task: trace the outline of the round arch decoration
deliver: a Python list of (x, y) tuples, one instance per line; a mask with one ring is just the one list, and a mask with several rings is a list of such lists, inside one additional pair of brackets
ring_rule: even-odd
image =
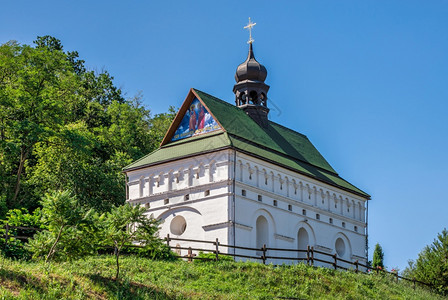
[(351, 244), (349, 240), (346, 235), (341, 232), (339, 232), (334, 236), (333, 241), (334, 253), (335, 253), (341, 258), (347, 259), (351, 259), (352, 253), (352, 249)]

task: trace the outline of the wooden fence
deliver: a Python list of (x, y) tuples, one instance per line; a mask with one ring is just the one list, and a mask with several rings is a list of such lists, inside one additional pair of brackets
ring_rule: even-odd
[[(316, 250), (313, 246), (309, 246), (305, 249), (297, 249), (275, 248), (268, 247), (264, 244), (261, 248), (255, 248), (223, 244), (219, 242), (218, 238), (214, 241), (196, 240), (192, 239), (174, 238), (167, 234), (165, 241), (168, 247), (172, 250), (187, 250), (189, 254), (175, 256), (180, 259), (187, 259), (189, 262), (196, 259), (201, 260), (214, 260), (219, 261), (219, 256), (230, 256), (234, 258), (242, 258), (258, 260), (265, 264), (274, 259), (306, 262), (307, 265), (314, 266), (315, 261), (327, 264), (331, 266), (335, 269), (352, 270), (356, 272), (367, 272), (371, 270), (377, 273), (381, 272), (390, 274), (394, 276), (397, 282), (402, 279), (413, 283), (413, 288), (418, 283), (426, 286), (432, 288), (432, 285), (412, 278), (407, 278), (399, 275), (398, 272), (392, 272), (378, 268), (374, 269), (367, 265), (361, 263), (357, 260), (353, 262), (338, 257), (337, 254), (330, 254), (322, 251)], [(6, 224), (3, 227), (5, 230), (4, 234), (0, 236), (4, 238), (6, 245), (10, 238), (25, 240), (33, 238), (30, 236), (11, 234), (11, 230), (40, 231), (41, 229), (32, 227), (14, 226)], [(187, 246), (189, 247), (174, 246), (169, 243), (172, 241), (177, 241), (193, 243), (199, 243), (213, 245), (213, 249), (209, 249)], [(294, 253), (298, 256), (299, 253), (306, 253), (306, 257), (281, 256), (273, 256), (267, 255), (268, 251), (287, 252)], [(197, 255), (192, 252), (197, 251), (208, 253), (215, 253), (214, 259), (195, 256)], [(238, 250), (254, 251), (254, 255), (246, 255), (235, 253)], [(230, 253), (219, 251), (224, 248), (227, 249), (235, 249), (234, 253)], [(328, 260), (316, 257), (316, 253), (328, 257)], [(348, 264), (354, 268), (346, 268), (337, 262)], [(131, 247), (143, 247), (136, 245), (128, 245)], [(262, 253), (259, 255), (256, 253)]]
[[(5, 230), (4, 234), (0, 236), (4, 238), (6, 245), (9, 241), (11, 237), (12, 238), (18, 239), (23, 241), (26, 240), (30, 239), (34, 233), (41, 230), (40, 228), (28, 227), (18, 226), (14, 226), (7, 224), (6, 223), (3, 227), (4, 231)], [(29, 231), (33, 232), (33, 234), (27, 235), (19, 235), (12, 233), (11, 234), (11, 230), (16, 230)]]
[[(304, 262), (308, 265), (313, 266), (315, 262), (319, 262), (330, 265), (335, 269), (352, 270), (356, 272), (362, 272), (367, 273), (371, 271), (378, 273), (384, 273), (391, 274), (395, 279), (397, 283), (400, 279), (408, 281), (413, 283), (413, 288), (418, 283), (426, 286), (432, 288), (432, 285), (412, 278), (407, 278), (399, 275), (398, 272), (392, 272), (379, 268), (374, 269), (370, 266), (361, 263), (357, 260), (353, 262), (339, 257), (335, 254), (330, 254), (322, 251), (316, 250), (313, 246), (309, 246), (305, 249), (297, 249), (275, 248), (268, 247), (264, 244), (261, 248), (254, 248), (223, 244), (219, 242), (218, 238), (214, 241), (196, 240), (192, 239), (174, 238), (167, 234), (165, 241), (168, 247), (172, 250), (188, 250), (187, 254), (182, 256), (180, 255), (175, 256), (180, 259), (186, 259), (190, 261), (197, 259), (202, 260), (214, 260), (219, 261), (219, 256), (230, 256), (234, 258), (242, 258), (258, 260), (265, 264), (274, 259), (290, 261), (300, 261)], [(169, 243), (172, 241), (179, 241), (183, 242), (208, 244), (213, 245), (213, 249), (200, 248), (189, 246), (188, 247), (174, 246)], [(224, 248), (229, 249), (253, 251), (255, 255), (246, 255), (235, 253), (230, 253), (219, 251)], [(297, 257), (289, 256), (273, 256), (267, 255), (268, 251), (286, 252), (295, 253)], [(206, 253), (215, 253), (215, 259), (199, 257), (192, 251), (198, 251)], [(315, 254), (319, 254), (328, 258), (328, 259), (317, 258)], [(297, 256), (300, 253), (306, 253), (306, 256), (302, 258)], [(351, 266), (347, 268), (341, 265), (341, 262)]]

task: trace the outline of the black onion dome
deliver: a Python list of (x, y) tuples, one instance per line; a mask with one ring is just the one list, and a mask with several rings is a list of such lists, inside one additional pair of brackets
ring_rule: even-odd
[(247, 58), (245, 62), (244, 62), (238, 66), (236, 71), (235, 78), (236, 82), (247, 80), (257, 81), (264, 82), (267, 76), (267, 72), (266, 68), (257, 61), (254, 56), (252, 45), (252, 43), (250, 43), (249, 53)]

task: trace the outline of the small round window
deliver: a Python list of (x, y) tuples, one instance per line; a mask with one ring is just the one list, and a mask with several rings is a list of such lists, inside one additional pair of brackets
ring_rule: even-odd
[(172, 234), (177, 235), (181, 235), (185, 232), (187, 224), (185, 218), (181, 216), (176, 216), (171, 222), (170, 226), (170, 230)]
[(344, 241), (340, 238), (339, 237), (336, 241), (335, 245), (336, 251), (339, 257), (343, 257), (345, 253), (346, 248), (345, 245)]

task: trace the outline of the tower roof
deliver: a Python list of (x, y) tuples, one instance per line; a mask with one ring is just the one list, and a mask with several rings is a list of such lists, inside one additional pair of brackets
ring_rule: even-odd
[(267, 71), (265, 67), (256, 60), (254, 55), (252, 43), (249, 43), (249, 51), (247, 59), (237, 67), (235, 77), (236, 83), (241, 82), (247, 80), (253, 81), (264, 82), (267, 76)]

